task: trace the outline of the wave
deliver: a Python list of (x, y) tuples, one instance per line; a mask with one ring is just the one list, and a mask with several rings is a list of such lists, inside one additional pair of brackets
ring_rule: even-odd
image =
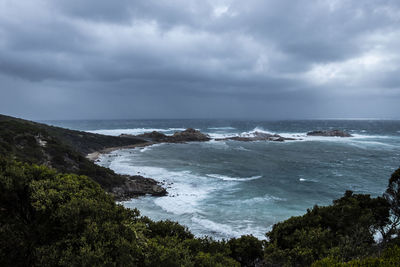
[[(140, 153), (135, 160), (135, 155), (129, 154), (127, 149), (105, 155), (104, 158), (108, 157), (111, 161), (110, 168), (116, 172), (122, 174), (139, 174), (146, 177), (150, 177), (162, 183), (167, 188), (169, 195), (159, 198), (146, 197), (137, 199), (133, 199), (123, 204), (132, 208), (140, 206), (141, 201), (150, 208), (152, 202), (158, 208), (163, 215), (157, 215), (158, 219), (173, 218), (179, 221), (183, 224), (189, 225), (193, 232), (200, 236), (212, 236), (217, 239), (237, 237), (250, 233), (261, 239), (265, 239), (265, 227), (258, 227), (255, 222), (247, 220), (239, 220), (233, 224), (226, 224), (213, 221), (204, 216), (204, 201), (209, 198), (213, 191), (223, 188), (226, 189), (229, 184), (223, 183), (219, 180), (211, 179), (210, 177), (198, 175), (189, 171), (172, 171), (161, 167), (143, 166), (136, 166), (140, 163)], [(232, 177), (222, 177), (231, 181)], [(255, 177), (249, 177), (254, 179)]]
[(221, 133), (207, 132), (207, 134), (211, 137), (209, 138), (216, 139), (222, 139), (227, 138), (234, 137), (238, 135), (237, 133)]
[(247, 181), (254, 180), (262, 178), (262, 176), (258, 176), (244, 177), (232, 177), (216, 174), (206, 174), (206, 176), (213, 178), (214, 178), (226, 181), (240, 181), (242, 182)]
[(200, 218), (196, 216), (193, 216), (192, 219), (193, 222), (198, 224), (202, 226), (202, 227), (217, 233), (222, 233), (229, 236), (234, 236), (239, 234), (233, 230), (232, 227), (229, 226), (225, 224), (222, 224), (214, 222), (214, 221), (203, 218)]
[(217, 141), (213, 139), (212, 140), (205, 142), (201, 145), (208, 147), (209, 146), (213, 148), (214, 149), (221, 149), (226, 150), (230, 148), (226, 141)]
[(256, 127), (252, 130), (247, 132), (243, 132), (239, 134), (239, 136), (244, 137), (254, 137), (256, 132), (261, 133), (269, 134), (273, 134), (273, 133), (269, 131), (264, 129), (264, 128), (258, 126)]
[(111, 155), (112, 159), (109, 168), (120, 174), (135, 175), (141, 175), (145, 177), (150, 177), (161, 183), (165, 187), (167, 188), (168, 194), (167, 196), (160, 198), (155, 198), (154, 203), (165, 211), (176, 215), (191, 214), (199, 212), (200, 201), (206, 198), (208, 194), (216, 189), (216, 186), (209, 182), (209, 178), (200, 176), (188, 171), (171, 171), (161, 167), (143, 166), (136, 166), (141, 163), (137, 161), (133, 167), (134, 156), (129, 154), (120, 153), (116, 158)]
[(154, 131), (173, 134), (176, 131), (183, 131), (186, 129), (184, 128), (168, 128), (164, 129), (158, 128), (135, 128), (131, 129), (107, 129), (91, 130), (86, 132), (114, 136), (118, 136), (122, 134), (127, 134), (136, 135)]
[(261, 127), (257, 126), (253, 130), (245, 132), (243, 132), (238, 136), (248, 137), (252, 137), (254, 136), (256, 132), (268, 134), (277, 134), (281, 136), (286, 138), (290, 138), (301, 139), (296, 141), (310, 140), (308, 141), (318, 141), (322, 140), (329, 141), (336, 141), (340, 140), (343, 141), (355, 139), (359, 139), (382, 138), (391, 138), (391, 136), (383, 135), (371, 135), (365, 134), (366, 132), (365, 130), (361, 130), (362, 134), (354, 133), (351, 130), (352, 137), (345, 138), (341, 137), (336, 137), (314, 136), (308, 136), (307, 133), (309, 132), (272, 132)]
[(210, 127), (206, 129), (215, 130), (234, 130), (237, 128), (231, 127)]
[(143, 147), (139, 147), (141, 153), (142, 152), (151, 151), (153, 148), (161, 146), (167, 144), (165, 143), (161, 143), (157, 144), (153, 144), (148, 146)]
[(282, 201), (286, 201), (286, 199), (277, 197), (270, 195), (266, 194), (266, 195), (260, 197), (256, 197), (247, 199), (240, 199), (233, 201), (233, 204), (241, 204), (252, 205), (258, 203), (273, 202)]
[[(235, 137), (239, 136), (240, 137), (254, 137), (256, 132), (261, 133), (259, 132), (264, 133), (271, 134), (271, 132), (267, 131), (260, 127), (255, 127), (254, 129), (246, 132), (231, 132), (207, 132), (208, 135), (213, 139), (221, 139)], [(210, 129), (217, 129), (234, 130), (237, 128), (227, 127), (222, 127), (220, 128), (207, 128)]]
[(212, 234), (217, 235), (223, 238), (233, 238), (233, 237), (237, 238), (243, 235), (249, 234), (251, 232), (256, 237), (261, 240), (265, 240), (266, 238), (265, 233), (267, 229), (263, 227), (256, 227), (252, 221), (246, 220), (237, 221), (234, 225), (242, 226), (240, 228), (231, 226), (213, 221), (200, 216), (193, 216), (191, 219), (193, 223), (194, 223), (207, 230), (204, 235), (210, 235), (206, 232), (211, 232)]
[[(299, 182), (317, 182), (317, 180), (305, 178), (299, 178)], [(339, 172), (333, 175), (337, 176), (341, 176), (343, 175), (339, 175), (341, 174)]]

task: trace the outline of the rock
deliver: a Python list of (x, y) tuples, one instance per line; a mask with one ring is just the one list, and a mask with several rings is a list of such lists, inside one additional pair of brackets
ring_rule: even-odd
[(307, 136), (316, 136), (333, 137), (352, 137), (352, 135), (346, 132), (339, 130), (319, 130), (315, 131), (309, 132), (308, 131)]
[(158, 186), (158, 182), (150, 178), (146, 178), (139, 175), (133, 176), (123, 176), (127, 178), (124, 184), (113, 188), (112, 193), (116, 199), (121, 200), (126, 200), (135, 197), (149, 194), (155, 196), (164, 196), (168, 193), (164, 188), (159, 185)]
[(173, 136), (169, 137), (170, 142), (179, 142), (198, 141), (208, 141), (212, 139), (208, 136), (209, 135), (204, 134), (199, 131), (192, 128), (189, 128), (184, 131), (180, 132), (175, 132)]
[(282, 142), (288, 140), (297, 140), (293, 138), (286, 138), (281, 136), (277, 134), (271, 134), (255, 131), (252, 136), (239, 136), (224, 138), (220, 139), (216, 139), (214, 140), (220, 141), (227, 140), (242, 141), (246, 142), (255, 141), (275, 141)]
[[(146, 133), (139, 135), (130, 137), (137, 137), (152, 141), (152, 142), (173, 143), (191, 142), (195, 141), (199, 142), (204, 141), (208, 141), (212, 139), (208, 136), (209, 135), (204, 134), (197, 130), (190, 128), (189, 128), (184, 131), (179, 132), (175, 132), (172, 136), (168, 136), (162, 133), (155, 131), (154, 131), (150, 133)], [(125, 138), (128, 135), (124, 135)]]
[(158, 141), (156, 142), (164, 141), (168, 139), (168, 136), (162, 133), (155, 131), (151, 132), (142, 134), (135, 136), (138, 137), (146, 139), (150, 139), (152, 141)]

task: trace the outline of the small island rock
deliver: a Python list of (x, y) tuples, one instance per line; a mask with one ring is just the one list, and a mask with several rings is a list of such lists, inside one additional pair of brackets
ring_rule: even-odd
[(319, 130), (315, 131), (309, 132), (308, 131), (307, 136), (316, 136), (333, 137), (352, 137), (352, 135), (346, 132), (339, 130)]

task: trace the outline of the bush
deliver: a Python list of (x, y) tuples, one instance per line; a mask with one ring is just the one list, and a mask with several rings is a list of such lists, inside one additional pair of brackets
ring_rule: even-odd
[(105, 193), (98, 185), (86, 177), (70, 174), (58, 174), (54, 171), (42, 166), (28, 165), (0, 159), (0, 207), (1, 213), (0, 220), (1, 224), (0, 233), (0, 256), (5, 265), (25, 266), (30, 265), (57, 266), (86, 265), (105, 265), (109, 264), (131, 266), (140, 265), (144, 258), (143, 248), (146, 244), (143, 232), (144, 224), (134, 222), (138, 215), (138, 211), (132, 211), (115, 204), (112, 198)]
[(220, 242), (206, 238), (196, 239), (185, 227), (170, 221), (154, 222), (147, 218), (139, 218), (139, 212), (116, 204), (113, 199), (96, 183), (86, 177), (73, 174), (60, 174), (53, 170), (43, 166), (24, 164), (0, 157), (0, 261), (3, 266), (239, 266), (238, 262), (229, 257), (230, 250), (224, 241)]
[(230, 256), (242, 264), (242, 266), (254, 266), (257, 261), (261, 261), (263, 254), (263, 242), (251, 235), (245, 235), (238, 238), (234, 238), (228, 241), (228, 245), (231, 251)]
[(286, 221), (275, 224), (272, 230), (267, 235), (270, 240), (265, 251), (266, 262), (293, 265), (309, 265), (313, 262), (329, 255), (339, 258), (343, 261), (347, 261), (356, 258), (365, 256), (372, 253), (374, 241), (373, 234), (381, 227), (388, 223), (389, 219), (389, 205), (385, 199), (380, 197), (372, 199), (369, 195), (355, 194), (348, 190), (343, 197), (333, 201), (333, 205), (325, 207), (321, 207), (315, 206), (312, 210), (308, 210), (304, 216), (292, 217)]

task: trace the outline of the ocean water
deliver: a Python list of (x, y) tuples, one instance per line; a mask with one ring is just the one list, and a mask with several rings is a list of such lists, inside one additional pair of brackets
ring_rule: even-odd
[[(357, 120), (283, 121), (196, 120), (105, 120), (103, 121), (56, 121), (46, 122), (54, 125), (108, 135), (118, 135), (123, 133), (138, 134), (155, 130), (168, 134), (191, 127), (208, 134), (213, 138), (218, 138), (239, 135), (250, 135), (256, 131), (276, 133), (286, 137), (294, 137), (301, 140), (281, 142), (254, 142), (220, 141), (198, 142), (183, 144), (160, 144), (142, 148), (118, 150), (101, 157), (98, 164), (108, 167), (121, 174), (138, 174), (155, 179), (163, 183), (169, 192), (168, 196), (159, 198), (146, 196), (124, 202), (123, 205), (129, 208), (138, 208), (142, 214), (156, 220), (170, 219), (185, 225), (197, 236), (207, 235), (218, 239), (236, 237), (245, 234), (251, 234), (262, 239), (273, 224), (293, 216), (303, 214), (315, 205), (327, 205), (340, 196), (347, 190), (376, 196), (382, 194), (386, 188), (391, 173), (400, 166), (400, 121)], [(350, 138), (328, 137), (306, 137), (308, 130), (340, 129), (350, 132), (354, 137)]]

